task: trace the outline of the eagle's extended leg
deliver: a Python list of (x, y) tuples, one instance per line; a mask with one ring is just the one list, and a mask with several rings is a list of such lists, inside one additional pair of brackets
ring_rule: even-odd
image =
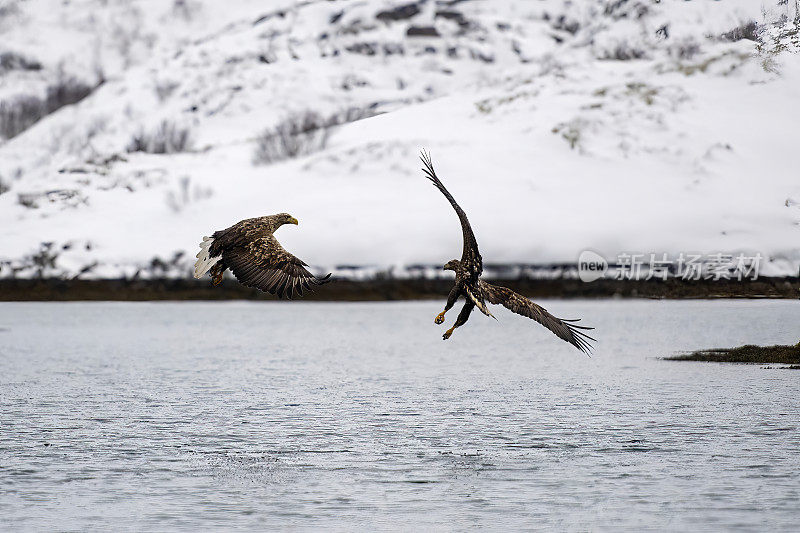
[(448, 296), (448, 300), (444, 309), (441, 313), (436, 316), (435, 320), (435, 324), (442, 324), (445, 319), (445, 313), (453, 307), (457, 300), (459, 295), (459, 291), (456, 286), (452, 288)]
[(210, 272), (212, 279), (213, 286), (217, 286), (222, 282), (224, 270), (226, 269), (226, 266), (220, 262), (213, 266)]
[(443, 340), (447, 340), (452, 334), (455, 329), (461, 326), (466, 323), (472, 311), (475, 307), (475, 304), (471, 301), (468, 300), (464, 305), (461, 310), (454, 325), (443, 334)]

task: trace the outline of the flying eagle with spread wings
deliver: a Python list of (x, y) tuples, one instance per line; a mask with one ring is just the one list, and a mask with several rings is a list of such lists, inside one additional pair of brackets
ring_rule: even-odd
[(297, 219), (286, 213), (275, 215), (245, 219), (226, 229), (214, 232), (212, 237), (203, 237), (194, 270), (194, 277), (199, 279), (206, 273), (210, 271), (214, 287), (222, 281), (224, 270), (230, 269), (239, 282), (246, 286), (268, 292), (281, 298), (285, 296), (290, 299), (297, 293), (301, 296), (314, 285), (321, 285), (328, 282), (331, 274), (319, 279), (306, 269), (307, 264), (284, 249), (272, 234), (283, 224), (298, 224)]
[(482, 260), (474, 234), (465, 213), (436, 175), (430, 155), (423, 150), (421, 157), (424, 175), (442, 192), (454, 209), (461, 223), (463, 236), (463, 251), (461, 260), (455, 259), (448, 261), (442, 269), (455, 271), (455, 283), (449, 294), (445, 308), (435, 319), (435, 324), (442, 324), (445, 319), (445, 313), (454, 306), (459, 297), (464, 296), (465, 302), (453, 326), (443, 334), (443, 339), (448, 339), (456, 329), (466, 323), (475, 306), (484, 314), (494, 318), (485, 303), (500, 304), (515, 313), (535, 320), (563, 340), (571, 344), (588, 355), (593, 347), (589, 341), (596, 341), (581, 330), (590, 330), (594, 328), (574, 324), (581, 319), (570, 320), (557, 318), (542, 307), (523, 296), (505, 287), (492, 285), (480, 279), (482, 271)]

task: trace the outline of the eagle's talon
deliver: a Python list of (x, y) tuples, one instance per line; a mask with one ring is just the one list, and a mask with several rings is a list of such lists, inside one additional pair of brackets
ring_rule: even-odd
[(212, 270), (212, 282), (213, 286), (217, 286), (223, 281), (223, 277), (224, 273), (218, 269), (217, 269), (215, 265), (214, 270)]
[(438, 314), (435, 319), (435, 324), (437, 324), (438, 325), (443, 323), (445, 319), (445, 312), (441, 312), (443, 313)]

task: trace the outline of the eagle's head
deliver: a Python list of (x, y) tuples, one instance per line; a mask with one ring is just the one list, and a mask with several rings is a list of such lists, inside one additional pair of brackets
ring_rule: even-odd
[(460, 261), (456, 259), (453, 259), (449, 261), (443, 266), (443, 270), (449, 270), (456, 271), (460, 266)]
[(278, 227), (285, 224), (291, 224), (298, 225), (299, 223), (297, 219), (287, 213), (281, 213), (275, 216), (276, 222)]

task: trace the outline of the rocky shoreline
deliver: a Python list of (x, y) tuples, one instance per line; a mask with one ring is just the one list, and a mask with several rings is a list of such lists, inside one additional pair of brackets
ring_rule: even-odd
[[(503, 285), (529, 297), (546, 298), (616, 298), (691, 299), (744, 298), (800, 299), (800, 278), (760, 278), (756, 280), (734, 281), (689, 281), (676, 279), (639, 281), (599, 280), (589, 283), (574, 279), (493, 279), (493, 283)], [(0, 284), (0, 301), (80, 301), (229, 300), (233, 299), (264, 300), (276, 299), (270, 295), (243, 286), (231, 279), (226, 279), (219, 287), (212, 287), (209, 282), (190, 279), (116, 279), (94, 280), (28, 279), (1, 279)], [(360, 281), (337, 279), (304, 296), (304, 300), (323, 301), (387, 301), (445, 298), (453, 282), (446, 279), (401, 279), (389, 278)]]

